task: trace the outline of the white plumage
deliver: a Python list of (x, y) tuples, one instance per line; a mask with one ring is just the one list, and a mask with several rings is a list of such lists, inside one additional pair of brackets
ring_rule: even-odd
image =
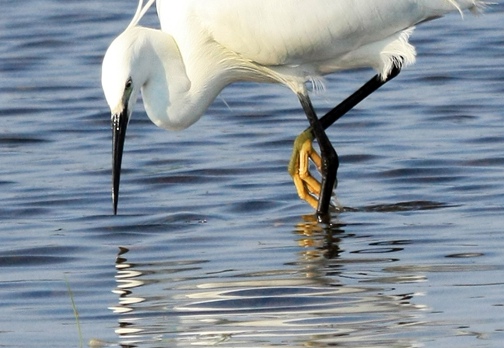
[(407, 40), (417, 24), (442, 16), (451, 11), (476, 10), (484, 4), (477, 0), (219, 0), (157, 0), (157, 7), (162, 31), (137, 26), (138, 22), (151, 4), (152, 0), (144, 7), (141, 0), (137, 13), (129, 27), (111, 43), (103, 61), (102, 80), (104, 92), (114, 118), (122, 114), (129, 120), (138, 92), (142, 91), (145, 108), (149, 117), (156, 125), (168, 129), (184, 129), (197, 121), (224, 87), (236, 81), (276, 82), (287, 86), (297, 94), (308, 97), (306, 82), (319, 80), (322, 75), (353, 68), (372, 67), (385, 80), (394, 66), (412, 64), (415, 60), (415, 49)]

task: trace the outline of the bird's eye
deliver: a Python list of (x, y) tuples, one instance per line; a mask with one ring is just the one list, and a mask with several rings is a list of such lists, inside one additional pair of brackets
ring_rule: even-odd
[(131, 88), (132, 86), (132, 80), (133, 79), (129, 78), (128, 79), (126, 82), (125, 86), (125, 90), (127, 90)]

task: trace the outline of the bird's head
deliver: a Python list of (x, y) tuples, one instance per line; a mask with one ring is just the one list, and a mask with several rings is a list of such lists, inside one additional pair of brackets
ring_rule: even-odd
[(111, 44), (107, 50), (102, 63), (102, 85), (106, 100), (110, 108), (112, 115), (116, 114), (120, 114), (126, 111), (129, 118), (141, 87), (144, 82), (142, 78), (143, 73), (142, 66), (139, 62), (141, 51), (140, 45), (142, 40), (140, 28), (134, 26), (120, 34)]
[(117, 211), (117, 207), (122, 156), (126, 131), (130, 118), (140, 90), (145, 83), (147, 74), (143, 71), (144, 65), (138, 63), (141, 52), (142, 39), (140, 27), (134, 27), (126, 30), (113, 41), (109, 47), (104, 57), (102, 65), (102, 85), (106, 100), (110, 108), (111, 114), (111, 121), (113, 141), (112, 149), (113, 159), (113, 170), (112, 175), (113, 187), (112, 194), (114, 210), (115, 215)]
[[(158, 30), (134, 26), (129, 27), (112, 42), (105, 55), (102, 66), (102, 87), (111, 112), (111, 117), (113, 141), (112, 149), (113, 159), (113, 170), (112, 175), (113, 187), (112, 194), (114, 211), (116, 215), (117, 209), (121, 164), (126, 130), (139, 93), (142, 91), (144, 104), (148, 116), (158, 126), (170, 129), (182, 129), (187, 127), (198, 119), (204, 111), (193, 111), (190, 104), (186, 102), (185, 97), (191, 85), (186, 73), (183, 61), (176, 43), (173, 37)], [(196, 116), (187, 117), (191, 113)]]

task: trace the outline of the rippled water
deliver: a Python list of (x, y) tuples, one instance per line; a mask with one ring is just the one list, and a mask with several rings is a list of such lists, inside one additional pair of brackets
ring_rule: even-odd
[[(76, 347), (80, 346), (165, 347), (213, 346), (236, 347), (500, 347), (504, 338), (504, 135), (502, 99), (504, 90), (504, 7), (498, 3), (480, 17), (454, 15), (423, 25), (414, 35), (420, 60), (332, 127), (329, 133), (340, 155), (338, 199), (345, 211), (333, 215), (330, 225), (317, 224), (309, 207), (298, 199), (286, 169), (294, 137), (308, 125), (293, 94), (277, 85), (237, 84), (227, 88), (199, 123), (182, 133), (168, 133), (152, 125), (139, 105), (128, 131), (124, 159), (119, 216), (113, 217), (110, 199), (110, 118), (99, 83), (101, 58), (111, 39), (127, 26), (136, 6), (136, 1), (24, 1), (4, 0), (0, 20), (0, 137), (2, 165), (0, 169), (0, 347)], [(329, 76), (326, 92), (313, 99), (321, 114), (354, 90), (373, 74), (369, 70)], [(78, 326), (73, 311), (72, 298), (78, 311)], [(153, 12), (145, 23), (157, 23)]]

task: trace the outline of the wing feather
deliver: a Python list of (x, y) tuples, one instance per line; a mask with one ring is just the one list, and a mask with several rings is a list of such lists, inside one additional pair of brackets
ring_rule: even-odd
[(167, 0), (158, 0), (158, 10), (162, 29), (171, 34), (178, 40), (214, 40), (227, 49), (262, 65), (295, 65), (332, 59), (368, 44), (386, 39), (419, 23), (457, 9), (456, 5), (460, 8), (466, 8), (475, 5), (475, 0), (313, 0), (187, 0), (183, 1)]

